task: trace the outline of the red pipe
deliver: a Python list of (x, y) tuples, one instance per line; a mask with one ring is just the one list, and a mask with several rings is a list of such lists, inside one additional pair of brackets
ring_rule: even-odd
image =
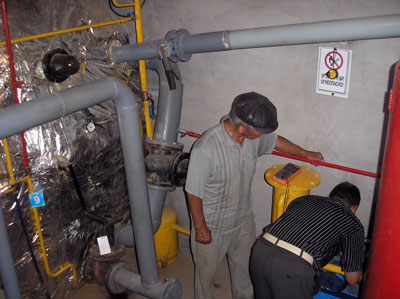
[(378, 199), (375, 216), (375, 223), (372, 238), (372, 245), (365, 277), (363, 296), (364, 299), (395, 298), (399, 298), (400, 272), (398, 259), (400, 251), (400, 199), (399, 201), (400, 190), (399, 175), (400, 163), (400, 61), (395, 65), (395, 75), (392, 93), (393, 99), (390, 114), (389, 124), (385, 149), (383, 166)]
[[(13, 55), (11, 45), (11, 41), (7, 16), (5, 4), (5, 0), (1, 0), (2, 19), (3, 23), (6, 40), (7, 49), (9, 60), (9, 64), (11, 76), (14, 99), (15, 105), (20, 103), (18, 96), (18, 84), (16, 78), (15, 70), (14, 66)], [(24, 132), (21, 132), (20, 135), (22, 147), (24, 162), (25, 168), (29, 168), (29, 161), (27, 153), (25, 137), (24, 136)]]
[(341, 170), (358, 174), (377, 178), (378, 176), (377, 174), (356, 169), (343, 166), (324, 162), (317, 161), (313, 161), (300, 157), (293, 155), (288, 154), (275, 151), (273, 151), (272, 154), (280, 156), (298, 160), (308, 162), (313, 164), (318, 165), (324, 166)]
[[(341, 170), (358, 174), (372, 177), (377, 178), (378, 176), (377, 174), (360, 170), (343, 166), (338, 165), (324, 162), (317, 161), (313, 161), (297, 156), (289, 154), (273, 151), (272, 154), (284, 157), (298, 160), (308, 162), (313, 164), (318, 165), (324, 166)], [(180, 130), (180, 132), (187, 135), (192, 137), (199, 138), (201, 137), (201, 134), (195, 133), (190, 131)]]

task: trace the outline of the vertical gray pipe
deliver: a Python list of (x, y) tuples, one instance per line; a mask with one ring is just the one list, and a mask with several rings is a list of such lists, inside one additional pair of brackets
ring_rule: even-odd
[(157, 120), (155, 126), (153, 137), (153, 141), (162, 141), (163, 143), (174, 144), (177, 142), (177, 138), (179, 131), (179, 127), (182, 107), (183, 85), (181, 79), (180, 81), (181, 75), (179, 69), (176, 64), (170, 62), (172, 69), (178, 78), (175, 78), (176, 88), (175, 90), (170, 90), (169, 87), (168, 82), (162, 62), (158, 59), (155, 59), (148, 61), (147, 66), (150, 69), (156, 71), (159, 77), (159, 97), (157, 113)]
[[(170, 90), (162, 62), (158, 59), (154, 59), (147, 62), (147, 68), (156, 71), (159, 78), (159, 92), (157, 116), (153, 137), (153, 141), (171, 145), (176, 144), (179, 131), (179, 127), (182, 107), (183, 85), (181, 80), (175, 77), (176, 90)], [(153, 228), (154, 233), (157, 231), (161, 223), (162, 212), (164, 205), (167, 192), (171, 189), (155, 186), (149, 186), (148, 188)], [(132, 227), (122, 227), (116, 224), (115, 229), (115, 238), (116, 242), (123, 244), (128, 247), (133, 247), (135, 243), (131, 233)], [(178, 66), (171, 62), (171, 66), (178, 78), (181, 76)]]
[[(146, 181), (145, 168), (139, 122), (138, 106), (136, 102), (136, 97), (126, 84), (112, 78), (105, 78), (82, 86), (69, 89), (17, 105), (13, 105), (0, 110), (0, 139), (8, 137), (37, 126), (99, 103), (109, 100), (114, 100), (116, 107), (121, 139), (132, 220), (132, 224), (137, 245), (137, 255), (140, 273), (141, 286), (146, 289), (154, 285), (159, 285), (158, 274), (152, 229), (151, 215)], [(9, 244), (9, 240), (2, 240), (0, 247), (4, 250)], [(18, 284), (15, 278), (11, 277), (11, 284)]]
[(5, 292), (7, 298), (13, 298), (17, 299), (22, 298), (20, 290), (17, 276), (15, 268), (7, 231), (3, 212), (2, 203), (0, 203), (0, 271), (2, 282)]

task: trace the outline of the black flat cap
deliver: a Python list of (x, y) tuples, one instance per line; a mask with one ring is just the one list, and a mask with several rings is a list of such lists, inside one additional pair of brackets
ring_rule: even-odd
[(276, 130), (278, 126), (277, 115), (277, 111), (275, 105), (266, 97), (262, 95), (255, 92), (249, 92), (238, 95), (234, 100), (232, 104), (231, 111), (232, 112), (245, 123), (253, 127), (257, 130), (265, 134), (271, 133)]

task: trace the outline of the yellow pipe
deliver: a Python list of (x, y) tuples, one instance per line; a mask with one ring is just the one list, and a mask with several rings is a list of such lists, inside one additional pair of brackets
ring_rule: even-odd
[(11, 185), (15, 185), (16, 181), (14, 175), (12, 167), (12, 164), (10, 155), (9, 150), (7, 139), (3, 138), (5, 139), (2, 139), (3, 146), (6, 158), (6, 162), (9, 175)]
[[(146, 67), (145, 60), (139, 60), (139, 69), (141, 84), (141, 88), (143, 95), (144, 107), (144, 111), (146, 127), (146, 131), (147, 137), (152, 138), (153, 136), (153, 131), (152, 124), (149, 112), (150, 103), (148, 99), (148, 87), (147, 82)], [(134, 2), (135, 19), (136, 31), (137, 43), (143, 43), (143, 33), (142, 20), (140, 2), (139, 0), (135, 1)]]
[(112, 0), (112, 2), (115, 7), (120, 7), (118, 8), (125, 7), (133, 7), (134, 5), (134, 3), (122, 4), (117, 3), (116, 0)]
[[(76, 286), (77, 280), (76, 269), (74, 265), (68, 262), (64, 263), (65, 264), (58, 266), (54, 271), (56, 272), (51, 272), (49, 265), (45, 246), (42, 233), (40, 222), (40, 217), (38, 212), (38, 208), (30, 208), (31, 212), (33, 213), (35, 225), (39, 238), (38, 237), (39, 242), (42, 252), (42, 257), (47, 275), (54, 278), (58, 276), (68, 269), (72, 269), (73, 275), (73, 285)], [(32, 181), (29, 175), (22, 178), (21, 177), (21, 181), (26, 181), (28, 188), (28, 193), (34, 193), (34, 189)]]
[(190, 236), (191, 232), (190, 234), (190, 230), (180, 226), (176, 224), (173, 224), (172, 227), (174, 229), (178, 232), (182, 233), (186, 235)]
[[(15, 43), (23, 42), (32, 40), (61, 34), (73, 32), (78, 31), (105, 26), (116, 24), (125, 23), (133, 20), (133, 18), (131, 17), (127, 17), (117, 20), (104, 22), (96, 24), (88, 25), (81, 26), (67, 29), (59, 30), (41, 34), (34, 35), (26, 37), (16, 39), (12, 39), (11, 42), (12, 44)], [(5, 40), (4, 42), (0, 42), (0, 46), (2, 46), (6, 45), (6, 44)]]
[(147, 137), (151, 138), (153, 137), (152, 126), (152, 122), (150, 116), (149, 110), (150, 105), (150, 101), (147, 101), (147, 100), (143, 102), (144, 109), (145, 123), (146, 127), (146, 131)]
[(322, 270), (331, 272), (342, 275), (343, 276), (344, 276), (344, 272), (341, 270), (341, 266), (336, 265), (332, 264), (328, 264), (324, 266)]

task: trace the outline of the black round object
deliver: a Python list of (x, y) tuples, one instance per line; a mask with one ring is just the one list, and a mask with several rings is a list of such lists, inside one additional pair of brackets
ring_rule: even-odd
[(321, 275), (321, 288), (332, 292), (339, 292), (343, 290), (347, 285), (347, 283), (345, 279), (342, 275), (334, 273), (328, 272), (322, 272)]
[(239, 118), (245, 123), (253, 127), (259, 131), (265, 134), (271, 133), (276, 130), (278, 126), (277, 115), (277, 111), (275, 105), (266, 97), (262, 95), (255, 92), (249, 92), (238, 95), (234, 100), (232, 104), (231, 112)]
[(61, 49), (56, 49), (46, 54), (42, 60), (42, 66), (45, 77), (50, 81), (59, 83), (65, 81), (69, 76), (74, 74), (79, 71), (80, 64), (76, 57), (68, 54), (65, 50)]

